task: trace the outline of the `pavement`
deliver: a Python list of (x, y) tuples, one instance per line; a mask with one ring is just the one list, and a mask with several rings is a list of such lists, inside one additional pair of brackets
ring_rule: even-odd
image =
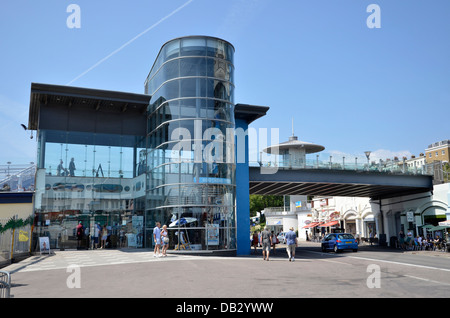
[[(396, 257), (412, 257), (424, 262), (434, 259), (450, 264), (450, 253), (435, 251), (400, 251), (378, 246), (362, 245), (358, 253), (346, 252), (337, 254), (320, 252), (320, 243), (301, 242), (298, 248), (295, 262), (288, 261), (284, 246), (280, 244), (275, 254), (271, 253), (270, 262), (263, 261), (260, 249), (247, 256), (228, 257), (170, 254), (166, 257), (154, 257), (153, 250), (145, 249), (89, 250), (79, 250), (53, 251), (51, 255), (35, 255), (1, 269), (11, 273), (12, 281), (11, 294), (16, 298), (164, 298), (185, 299), (198, 298), (219, 299), (248, 298), (255, 299), (305, 297), (392, 297), (450, 297), (450, 269), (440, 265), (432, 266), (402, 264), (397, 261), (386, 262), (375, 260), (373, 252), (387, 253)], [(381, 264), (384, 281), (382, 289), (368, 289), (367, 284), (368, 274), (367, 269), (369, 265), (374, 263)], [(418, 290), (424, 291), (419, 296)]]

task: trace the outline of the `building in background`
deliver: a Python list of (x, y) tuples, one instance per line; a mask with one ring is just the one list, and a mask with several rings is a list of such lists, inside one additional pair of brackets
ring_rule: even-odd
[(426, 161), (427, 163), (431, 163), (435, 161), (450, 162), (450, 140), (443, 140), (429, 145), (425, 150)]

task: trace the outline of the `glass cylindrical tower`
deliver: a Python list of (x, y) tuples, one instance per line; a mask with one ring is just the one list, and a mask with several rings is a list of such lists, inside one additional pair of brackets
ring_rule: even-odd
[(148, 110), (147, 163), (146, 228), (147, 246), (153, 246), (152, 231), (156, 221), (167, 225), (170, 239), (169, 250), (236, 250), (235, 195), (234, 114), (234, 70), (233, 59), (234, 49), (231, 44), (221, 39), (204, 36), (192, 36), (171, 40), (163, 45), (146, 81), (145, 86), (146, 93), (152, 95)]

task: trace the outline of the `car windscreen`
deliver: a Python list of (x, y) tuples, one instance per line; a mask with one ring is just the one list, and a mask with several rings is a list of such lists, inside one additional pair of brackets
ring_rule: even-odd
[(339, 234), (338, 237), (340, 239), (354, 239), (353, 235), (349, 234)]

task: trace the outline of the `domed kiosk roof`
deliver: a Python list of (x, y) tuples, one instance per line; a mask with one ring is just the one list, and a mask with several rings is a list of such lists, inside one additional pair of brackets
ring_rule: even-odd
[(271, 153), (272, 149), (278, 147), (278, 151), (283, 150), (299, 148), (304, 148), (306, 154), (319, 152), (324, 150), (325, 148), (326, 147), (320, 145), (298, 140), (297, 136), (291, 136), (290, 138), (289, 136), (289, 141), (281, 143), (277, 145), (268, 147), (263, 150), (265, 152), (269, 154)]

